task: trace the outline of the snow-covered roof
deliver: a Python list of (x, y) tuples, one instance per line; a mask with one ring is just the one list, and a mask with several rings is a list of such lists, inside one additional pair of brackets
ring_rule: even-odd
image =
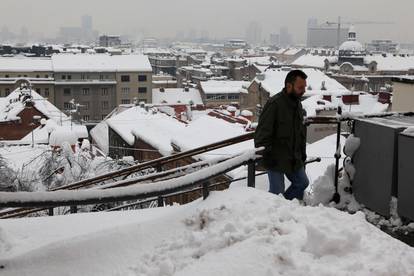
[[(31, 100), (33, 103), (35, 108), (47, 117), (45, 126), (40, 126), (33, 130), (34, 143), (49, 143), (49, 133), (58, 129), (73, 133), (76, 138), (88, 138), (88, 132), (86, 126), (80, 125), (74, 122), (71, 122), (69, 117), (46, 99), (33, 90), (23, 89), (18, 88), (6, 97), (0, 98), (0, 121), (11, 121), (19, 119), (18, 114), (25, 109), (25, 97), (32, 96)], [(32, 134), (30, 133), (18, 141), (3, 141), (9, 144), (28, 144), (32, 143)]]
[(199, 104), (203, 104), (203, 102), (199, 90), (195, 88), (188, 88), (188, 92), (183, 88), (165, 88), (163, 92), (161, 92), (162, 89), (158, 88), (152, 90), (152, 104), (189, 104), (191, 103), (195, 105)]
[(289, 49), (284, 52), (283, 51), (283, 55), (295, 55), (301, 52), (304, 49), (298, 48), (291, 48)]
[(339, 48), (340, 51), (345, 51), (360, 52), (364, 52), (365, 50), (363, 46), (360, 42), (356, 41), (349, 40), (342, 43)]
[(21, 56), (15, 56), (13, 57), (0, 57), (0, 72), (51, 72), (53, 69), (52, 62), (50, 58), (32, 58)]
[(293, 60), (292, 65), (298, 66), (309, 67), (318, 68), (322, 69), (325, 68), (325, 60), (327, 60), (331, 63), (337, 62), (338, 58), (335, 56), (324, 56), (307, 54), (301, 56), (294, 61)]
[(93, 128), (90, 130), (90, 134), (97, 147), (106, 154), (110, 153), (109, 152), (109, 137), (107, 120), (110, 118), (114, 117), (123, 112), (129, 109), (134, 106), (132, 104), (128, 104), (126, 105), (120, 105), (113, 110), (107, 117)]
[(367, 55), (364, 59), (364, 64), (368, 64), (374, 61), (377, 63), (377, 71), (407, 71), (410, 69), (414, 69), (414, 56), (410, 55), (411, 56), (404, 56), (395, 55), (397, 56), (391, 55), (382, 56), (384, 55)]
[[(389, 104), (385, 104), (378, 102), (378, 96), (369, 94), (360, 94), (359, 97), (359, 103), (350, 105), (348, 104), (344, 104), (343, 99), (339, 97), (332, 96), (330, 101), (323, 100), (323, 95), (315, 95), (308, 98), (302, 101), (302, 106), (306, 111), (308, 116), (315, 116), (318, 110), (325, 110), (336, 109), (339, 105), (344, 113), (361, 114), (372, 114), (379, 113), (387, 111)], [(359, 94), (357, 91), (356, 94)]]
[[(220, 118), (217, 118), (209, 115), (205, 115), (197, 118), (189, 123), (182, 131), (178, 132), (174, 135), (172, 140), (173, 144), (179, 147), (181, 151), (185, 151), (210, 144), (245, 134), (246, 134), (245, 126), (241, 124), (228, 122)], [(227, 147), (212, 151), (198, 156), (202, 159), (210, 159), (221, 155), (223, 156), (240, 153), (248, 149), (253, 149), (254, 145), (252, 140), (247, 141)]]
[(249, 82), (245, 81), (226, 81), (208, 80), (210, 81), (206, 81), (200, 82), (200, 85), (205, 94), (235, 94), (240, 93), (241, 89), (245, 86), (249, 86)]
[[(344, 94), (349, 93), (349, 90), (347, 89), (337, 81), (331, 78), (325, 74), (321, 71), (316, 69), (306, 68), (300, 69), (305, 72), (308, 77), (307, 79), (308, 87), (307, 91), (305, 95), (309, 96), (318, 94), (321, 95), (325, 94), (340, 95)], [(282, 68), (278, 69), (270, 69), (262, 73), (261, 77), (264, 77), (264, 80), (260, 80), (257, 76), (254, 81), (261, 83), (263, 88), (272, 96), (276, 94), (282, 90), (284, 86), (285, 79), (290, 70), (286, 70), (289, 68)], [(322, 85), (323, 81), (325, 86), (326, 90), (322, 90)]]
[(168, 155), (172, 152), (171, 139), (174, 134), (181, 131), (185, 128), (185, 124), (170, 116), (152, 109), (147, 110), (138, 106), (134, 106), (111, 118), (106, 121), (109, 126), (126, 142), (130, 145), (133, 145), (136, 137), (142, 140), (148, 144), (159, 150), (161, 154)]
[(61, 120), (68, 120), (68, 117), (55, 106), (36, 92), (37, 91), (25, 89), (21, 90), (18, 88), (6, 97), (0, 98), (0, 121), (5, 121), (16, 120), (17, 115), (25, 108), (25, 104), (23, 100), (22, 94), (30, 95), (34, 104), (34, 107), (50, 119), (52, 119), (57, 122)]
[(271, 57), (269, 56), (258, 56), (256, 57), (248, 57), (244, 58), (246, 59), (248, 64), (255, 64), (261, 66), (267, 66), (273, 63), (273, 61), (271, 61)]
[(52, 56), (53, 71), (58, 72), (137, 72), (135, 71), (144, 72), (152, 72), (152, 68), (147, 56), (141, 55), (119, 55), (97, 54), (92, 55), (86, 54), (79, 54), (75, 55), (67, 54), (56, 54)]

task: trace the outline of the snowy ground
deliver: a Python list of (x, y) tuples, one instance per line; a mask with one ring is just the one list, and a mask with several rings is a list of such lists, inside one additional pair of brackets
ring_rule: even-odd
[(305, 207), (260, 190), (241, 187), (221, 192), (213, 192), (206, 201), (198, 200), (187, 205), (123, 212), (84, 214), (56, 217), (30, 218), (15, 220), (3, 220), (0, 227), (0, 275), (267, 275), (414, 275), (414, 249), (385, 234), (367, 222), (361, 212), (351, 215), (332, 208), (320, 207)]

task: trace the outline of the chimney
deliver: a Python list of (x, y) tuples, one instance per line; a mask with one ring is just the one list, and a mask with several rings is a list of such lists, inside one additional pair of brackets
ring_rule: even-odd
[(241, 113), (241, 116), (250, 121), (252, 121), (253, 117), (253, 113), (251, 111), (247, 110), (243, 110)]
[(235, 115), (237, 108), (233, 106), (229, 106), (228, 105), (227, 110), (233, 118), (234, 116), (235, 118)]

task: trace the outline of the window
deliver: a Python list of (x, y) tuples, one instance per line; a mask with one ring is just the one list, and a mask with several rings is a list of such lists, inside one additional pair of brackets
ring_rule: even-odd
[(237, 94), (229, 94), (227, 98), (229, 99), (227, 100), (238, 100), (239, 99), (239, 95)]
[(101, 91), (101, 95), (104, 96), (108, 96), (108, 88), (102, 88)]
[(36, 78), (40, 78), (40, 75), (36, 75)]
[(99, 75), (99, 79), (102, 80), (104, 80), (104, 75)]
[(84, 110), (89, 110), (89, 102), (82, 102), (81, 104), (81, 108)]
[(139, 87), (138, 89), (138, 93), (147, 93), (147, 87)]
[(61, 78), (63, 80), (67, 79), (66, 78), (66, 75), (62, 75)]
[(68, 75), (67, 78), (69, 80), (73, 79), (72, 78), (71, 75)]
[(70, 110), (72, 108), (72, 104), (68, 102), (64, 102), (64, 110)]
[(130, 76), (128, 75), (121, 75), (121, 82), (129, 82), (130, 80)]
[(131, 89), (127, 87), (123, 87), (122, 89), (121, 87), (121, 92), (124, 94), (129, 94), (130, 90)]
[(5, 90), (5, 96), (8, 96), (10, 94), (10, 90), (11, 89), (7, 88)]
[(70, 96), (71, 94), (71, 89), (69, 88), (64, 88), (63, 92), (64, 96)]
[(130, 104), (131, 100), (130, 102), (130, 99), (122, 99), (121, 102), (121, 104)]
[(139, 75), (138, 77), (138, 81), (141, 82), (146, 82), (147, 80), (147, 76), (145, 75)]
[(44, 91), (44, 95), (45, 97), (49, 97), (49, 88), (45, 88)]
[(88, 88), (83, 88), (82, 90), (82, 94), (85, 95), (89, 95), (90, 91), (90, 89)]
[(225, 100), (226, 96), (221, 94), (209, 94), (205, 97), (209, 100)]
[(83, 115), (82, 118), (83, 121), (89, 121), (89, 117), (90, 119), (89, 115)]
[(5, 75), (5, 78), (9, 78), (9, 75)]
[(102, 101), (102, 109), (108, 109), (109, 107), (109, 102), (107, 101)]
[(81, 74), (81, 79), (84, 80), (85, 78), (85, 74)]
[(41, 94), (41, 89), (40, 88), (36, 88), (35, 91), (39, 94)]
[(48, 78), (49, 78), (49, 76), (47, 74), (43, 77)]

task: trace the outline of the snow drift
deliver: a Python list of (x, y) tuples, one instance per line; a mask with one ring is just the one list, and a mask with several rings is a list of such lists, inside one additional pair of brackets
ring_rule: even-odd
[(295, 201), (289, 202), (282, 198), (260, 190), (247, 188), (235, 188), (222, 192), (213, 192), (206, 201), (198, 200), (187, 205), (135, 211), (76, 215), (46, 218), (30, 218), (2, 221), (0, 236), (0, 263), (1, 275), (283, 275), (414, 275), (414, 249), (385, 234), (367, 222), (361, 212), (351, 215), (332, 208), (319, 207), (304, 207)]

